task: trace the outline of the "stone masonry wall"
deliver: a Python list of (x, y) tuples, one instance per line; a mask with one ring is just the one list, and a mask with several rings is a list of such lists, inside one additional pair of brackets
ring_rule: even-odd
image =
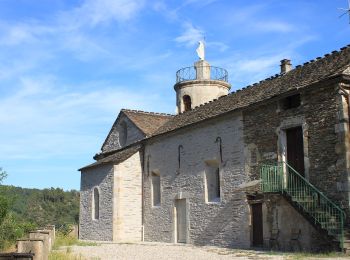
[[(101, 165), (97, 167), (88, 169), (82, 171), (81, 176), (80, 203), (80, 217), (79, 238), (85, 240), (90, 240), (111, 241), (113, 238), (112, 228), (113, 222), (113, 175), (114, 172), (113, 165)], [(99, 219), (96, 220), (92, 219), (92, 201), (93, 191), (96, 186), (99, 190), (100, 202), (100, 210)]]
[(281, 144), (281, 132), (289, 127), (302, 126), (304, 138), (304, 156), (306, 175), (310, 182), (338, 204), (345, 208), (349, 205), (347, 194), (343, 188), (348, 186), (347, 175), (344, 162), (345, 154), (343, 150), (336, 148), (344, 145), (338, 141), (344, 139), (339, 136), (343, 134), (339, 130), (339, 118), (338, 85), (335, 84), (331, 85), (326, 85), (311, 89), (306, 89), (301, 92), (301, 107), (284, 110), (280, 108), (278, 100), (245, 110), (243, 115), (245, 152), (246, 162), (245, 168), (250, 175), (252, 179), (259, 179), (258, 167), (260, 163), (275, 163), (279, 159), (281, 160), (282, 149)]
[[(244, 171), (242, 117), (238, 114), (233, 114), (221, 118), (208, 121), (186, 129), (177, 131), (175, 134), (156, 139), (148, 143), (145, 148), (144, 193), (144, 231), (145, 241), (175, 242), (176, 233), (174, 208), (176, 199), (186, 198), (187, 202), (188, 232), (187, 243), (202, 245), (215, 245), (246, 248), (250, 246), (249, 221), (249, 207), (247, 203), (245, 194), (234, 189), (240, 184), (244, 182), (247, 178)], [(205, 201), (205, 174), (206, 162), (217, 161), (220, 166), (221, 201), (209, 203)], [(151, 177), (152, 170), (160, 174), (161, 190), (161, 206), (152, 206)], [(221, 136), (222, 144), (222, 164), (220, 160), (219, 143), (214, 141)], [(178, 159), (179, 144), (183, 146), (180, 150), (180, 169)]]
[[(314, 251), (312, 252), (329, 251), (334, 250), (331, 243), (317, 230), (284, 199), (282, 195), (265, 195), (263, 206), (263, 228), (264, 246), (273, 250), (290, 251)], [(278, 230), (277, 240), (276, 242), (270, 241), (272, 230)]]
[(119, 133), (121, 130), (121, 122), (125, 122), (127, 126), (127, 138), (126, 142), (124, 146), (126, 146), (144, 138), (144, 134), (132, 123), (128, 117), (123, 114), (121, 114), (117, 123), (116, 121), (112, 127), (111, 133), (108, 137), (102, 148), (101, 147), (102, 152), (106, 152), (122, 148), (122, 147), (119, 142)]
[(141, 241), (142, 237), (142, 181), (141, 156), (139, 151), (132, 156), (118, 165), (115, 165), (114, 176), (114, 201), (113, 236), (113, 240), (120, 242)]

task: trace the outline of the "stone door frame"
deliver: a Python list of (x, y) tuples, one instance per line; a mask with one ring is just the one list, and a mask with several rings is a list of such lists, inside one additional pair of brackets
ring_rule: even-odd
[[(305, 123), (305, 118), (300, 116), (301, 117), (292, 117), (284, 119), (276, 130), (276, 133), (278, 137), (277, 145), (278, 153), (278, 162), (286, 162), (287, 160), (287, 143), (286, 130), (291, 128), (300, 127), (302, 128), (303, 138), (304, 163), (305, 175), (303, 176), (307, 179), (309, 179), (309, 168), (310, 168), (308, 148), (308, 126), (306, 122)], [(286, 173), (286, 167), (284, 163), (283, 165), (284, 169), (284, 173)]]
[(190, 217), (189, 194), (186, 192), (178, 192), (180, 193), (176, 194), (173, 200), (173, 212), (172, 216), (173, 224), (173, 231), (172, 229), (173, 235), (173, 243), (178, 243), (177, 240), (177, 217), (176, 200), (185, 199), (186, 201), (186, 242), (184, 243), (189, 244), (190, 242)]

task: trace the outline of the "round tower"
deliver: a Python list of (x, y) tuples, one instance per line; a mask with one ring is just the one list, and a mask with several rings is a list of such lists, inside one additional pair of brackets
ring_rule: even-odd
[(228, 72), (224, 69), (212, 66), (204, 59), (204, 46), (202, 42), (200, 42), (197, 51), (200, 60), (194, 63), (194, 67), (188, 67), (178, 70), (176, 74), (176, 83), (174, 86), (176, 93), (176, 97), (177, 113), (181, 113), (192, 109), (195, 107), (228, 94), (231, 86), (228, 82)]

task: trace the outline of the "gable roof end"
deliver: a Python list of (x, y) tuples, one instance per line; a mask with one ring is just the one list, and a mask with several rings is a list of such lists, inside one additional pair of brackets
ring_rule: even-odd
[(150, 136), (160, 127), (173, 117), (173, 115), (162, 113), (147, 112), (143, 111), (135, 110), (122, 109), (121, 112), (125, 114), (146, 136), (146, 137)]

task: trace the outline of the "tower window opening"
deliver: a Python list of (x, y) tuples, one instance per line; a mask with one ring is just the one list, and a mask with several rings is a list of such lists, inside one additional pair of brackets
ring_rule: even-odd
[(184, 111), (188, 111), (191, 110), (191, 97), (189, 95), (185, 95), (184, 97), (183, 95), (184, 110)]

